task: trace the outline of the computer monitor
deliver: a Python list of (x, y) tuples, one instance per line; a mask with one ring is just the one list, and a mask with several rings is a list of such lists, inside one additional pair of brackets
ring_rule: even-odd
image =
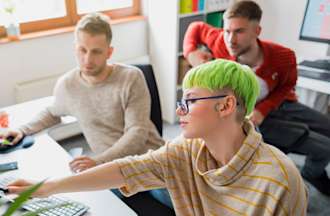
[(323, 63), (330, 65), (330, 8), (330, 0), (308, 0), (306, 6), (304, 17), (301, 27), (300, 31), (300, 35), (299, 39), (324, 43), (328, 45), (327, 57), (319, 61), (323, 61)]
[(330, 0), (308, 0), (306, 6), (305, 13), (300, 33), (300, 39), (305, 40), (320, 42), (330, 44)]

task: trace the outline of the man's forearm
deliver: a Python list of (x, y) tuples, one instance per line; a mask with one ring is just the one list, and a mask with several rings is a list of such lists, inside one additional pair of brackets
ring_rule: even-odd
[(117, 188), (124, 186), (125, 181), (123, 176), (117, 163), (115, 162), (111, 162), (109, 163), (103, 164), (87, 170), (78, 174), (71, 176), (55, 180), (49, 183), (53, 185), (50, 194), (59, 193), (85, 191), (100, 190), (104, 189)]
[(60, 123), (61, 120), (60, 117), (54, 116), (46, 109), (41, 112), (36, 116), (28, 123), (19, 127), (18, 129), (24, 133), (25, 135), (29, 135), (40, 131), (44, 129), (48, 128), (56, 124)]
[(118, 140), (112, 146), (102, 153), (93, 157), (94, 160), (96, 160), (97, 164), (108, 162), (117, 159), (122, 158), (126, 156), (133, 155), (139, 155), (145, 153), (148, 149), (152, 148), (153, 149), (160, 147), (164, 143), (160, 143), (159, 146), (147, 146), (147, 142), (149, 130), (145, 127), (142, 124), (141, 126), (137, 125), (137, 126), (132, 128), (124, 133), (124, 135)]

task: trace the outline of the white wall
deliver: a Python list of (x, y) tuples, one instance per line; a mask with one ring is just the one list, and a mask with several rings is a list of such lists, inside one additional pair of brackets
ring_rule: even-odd
[[(71, 69), (76, 65), (73, 48), (73, 32), (26, 40), (4, 44), (0, 44), (0, 57), (1, 61), (0, 78), (0, 107), (11, 105), (15, 103), (14, 92), (15, 83), (31, 80), (55, 74), (63, 73)], [(147, 25), (145, 20), (140, 20), (132, 22), (113, 25), (113, 45), (115, 48), (114, 54), (112, 59), (115, 61), (122, 61), (147, 55)]]
[(299, 39), (300, 26), (303, 20), (304, 13), (305, 7), (307, 0), (254, 0), (260, 5), (263, 10), (263, 15), (261, 23), (263, 29), (262, 32), (261, 38), (268, 39), (286, 46), (289, 47), (295, 51), (298, 57), (304, 56), (309, 57), (322, 57), (326, 55), (327, 45), (322, 43), (303, 41)]

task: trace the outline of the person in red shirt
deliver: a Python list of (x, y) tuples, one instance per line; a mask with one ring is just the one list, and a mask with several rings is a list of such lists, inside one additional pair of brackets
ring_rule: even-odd
[[(250, 117), (253, 122), (260, 130), (265, 141), (270, 144), (274, 145), (286, 152), (295, 152), (307, 155), (304, 166), (301, 171), (304, 178), (314, 185), (321, 192), (330, 196), (330, 181), (325, 169), (330, 160), (330, 118), (298, 102), (295, 92), (295, 87), (297, 79), (297, 69), (295, 53), (290, 49), (275, 43), (258, 39), (261, 29), (260, 23), (262, 11), (258, 4), (252, 1), (238, 1), (225, 11), (224, 18), (224, 28), (215, 28), (203, 22), (194, 22), (190, 24), (185, 35), (183, 45), (184, 56), (193, 67), (215, 58), (219, 58), (233, 60), (251, 67), (255, 72), (258, 78), (261, 89), (257, 104)], [(199, 47), (205, 47), (209, 50), (207, 52)]]

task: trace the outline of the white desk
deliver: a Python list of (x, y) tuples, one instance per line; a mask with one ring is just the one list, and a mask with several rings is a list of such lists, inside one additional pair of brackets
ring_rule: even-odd
[(297, 85), (299, 87), (311, 90), (322, 93), (330, 95), (330, 82), (319, 80), (314, 79), (301, 76), (298, 76)]
[[(50, 96), (26, 102), (7, 107), (3, 108), (0, 108), (0, 111), (5, 110), (9, 115), (9, 125), (12, 129), (28, 122), (42, 110), (52, 104), (54, 97)], [(65, 117), (62, 117), (62, 122), (59, 124), (45, 131), (55, 140), (60, 140), (77, 135), (82, 133), (76, 118), (69, 116)]]
[[(71, 159), (68, 153), (46, 133), (41, 133), (35, 136), (36, 143), (33, 146), (27, 149), (22, 149), (6, 154), (0, 154), (0, 163), (15, 161), (17, 161), (19, 169), (15, 171), (11, 171), (0, 175), (0, 176), (7, 175), (15, 175), (24, 178), (40, 180), (51, 177), (58, 177), (70, 174), (71, 172), (68, 163)], [(81, 202), (89, 206), (90, 209), (86, 215), (101, 216), (113, 215), (134, 216), (137, 214), (132, 210), (109, 190), (102, 190), (104, 191), (85, 192), (61, 194), (61, 195)], [(31, 118), (31, 110), (23, 110), (24, 106), (20, 104), (5, 109), (11, 117), (13, 126), (17, 126), (16, 123), (23, 123), (26, 119)], [(18, 116), (18, 111), (21, 111), (21, 120)], [(36, 106), (33, 112), (39, 110)], [(34, 103), (35, 106), (38, 103)]]
[[(310, 90), (325, 94), (330, 95), (330, 82), (326, 81), (309, 78), (308, 77), (298, 76), (297, 85), (299, 87)], [(325, 57), (323, 56), (299, 56), (298, 54), (297, 58), (297, 62), (299, 63), (303, 61), (304, 60), (311, 60), (322, 59)], [(320, 71), (319, 69), (315, 69), (306, 67), (307, 66), (302, 66), (298, 64), (297, 67), (298, 73), (299, 76), (299, 68), (301, 68), (307, 70), (316, 71)], [(330, 52), (330, 47), (329, 50)]]
[[(330, 101), (330, 82), (311, 78), (306, 77), (302, 76), (298, 76), (298, 78), (296, 86), (296, 92), (298, 96), (299, 102), (325, 114), (328, 113), (328, 105)], [(313, 70), (319, 71), (316, 69), (309, 69), (308, 67), (300, 66), (298, 64), (298, 75), (299, 73), (299, 69), (314, 71)]]

